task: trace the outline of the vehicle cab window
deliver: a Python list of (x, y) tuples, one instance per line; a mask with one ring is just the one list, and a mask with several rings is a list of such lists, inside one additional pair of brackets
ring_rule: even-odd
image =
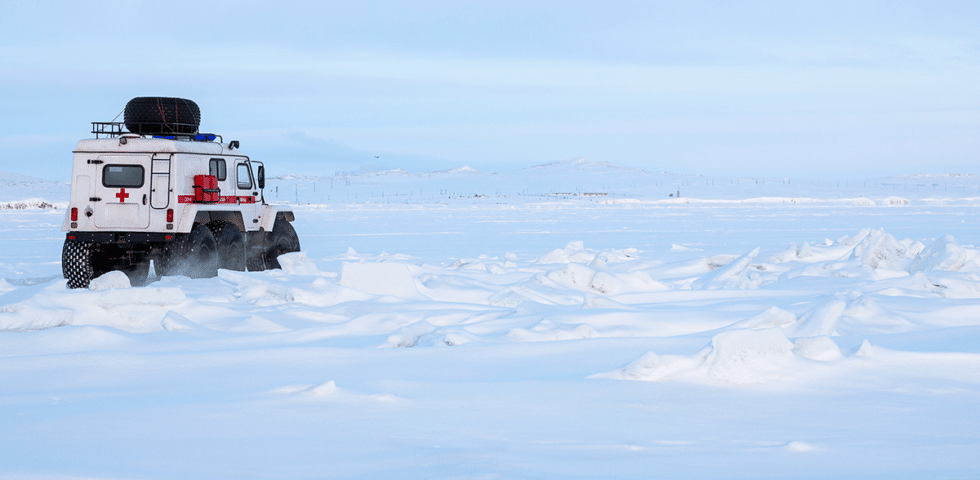
[(237, 165), (237, 187), (240, 189), (251, 189), (253, 184), (251, 171), (247, 164), (242, 163)]

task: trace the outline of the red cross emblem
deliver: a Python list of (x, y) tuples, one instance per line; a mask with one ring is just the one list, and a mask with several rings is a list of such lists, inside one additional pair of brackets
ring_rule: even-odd
[(130, 194), (125, 192), (125, 188), (121, 188), (119, 193), (115, 194), (116, 197), (119, 198), (120, 203), (123, 203), (127, 197), (128, 198)]

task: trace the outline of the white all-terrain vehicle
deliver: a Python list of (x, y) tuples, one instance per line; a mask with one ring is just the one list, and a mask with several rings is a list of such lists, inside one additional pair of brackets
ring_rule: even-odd
[(291, 224), (295, 214), (266, 204), (264, 197), (265, 166), (238, 151), (239, 141), (224, 142), (218, 134), (199, 133), (200, 111), (194, 101), (164, 97), (137, 97), (126, 103), (123, 122), (92, 122), (95, 139), (81, 140), (74, 151), (70, 204), (62, 229), (67, 233), (61, 262), (69, 288), (87, 288), (91, 280), (111, 270), (124, 271), (135, 285), (146, 281), (151, 261), (158, 275), (184, 275), (194, 278), (215, 277), (218, 268), (254, 271), (279, 268), (278, 255), (301, 250), (298, 238)]

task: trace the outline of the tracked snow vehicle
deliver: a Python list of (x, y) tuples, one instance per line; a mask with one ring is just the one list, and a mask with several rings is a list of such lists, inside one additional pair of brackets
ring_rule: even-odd
[(69, 288), (87, 288), (92, 279), (115, 269), (126, 273), (135, 285), (146, 281), (151, 263), (158, 275), (184, 275), (194, 278), (215, 277), (218, 268), (254, 271), (279, 268), (278, 255), (300, 250), (299, 240), (291, 224), (295, 214), (268, 204), (264, 200), (265, 166), (240, 152), (238, 140), (225, 143), (220, 135), (199, 132), (200, 110), (191, 100), (165, 97), (136, 97), (126, 104), (123, 122), (91, 122), (95, 139), (80, 140), (74, 152), (70, 202), (62, 230), (66, 232), (61, 266)]

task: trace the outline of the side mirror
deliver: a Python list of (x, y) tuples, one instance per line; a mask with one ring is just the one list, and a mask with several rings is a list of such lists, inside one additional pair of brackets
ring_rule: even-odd
[(259, 165), (257, 171), (257, 180), (259, 189), (265, 189), (265, 174), (264, 165)]

